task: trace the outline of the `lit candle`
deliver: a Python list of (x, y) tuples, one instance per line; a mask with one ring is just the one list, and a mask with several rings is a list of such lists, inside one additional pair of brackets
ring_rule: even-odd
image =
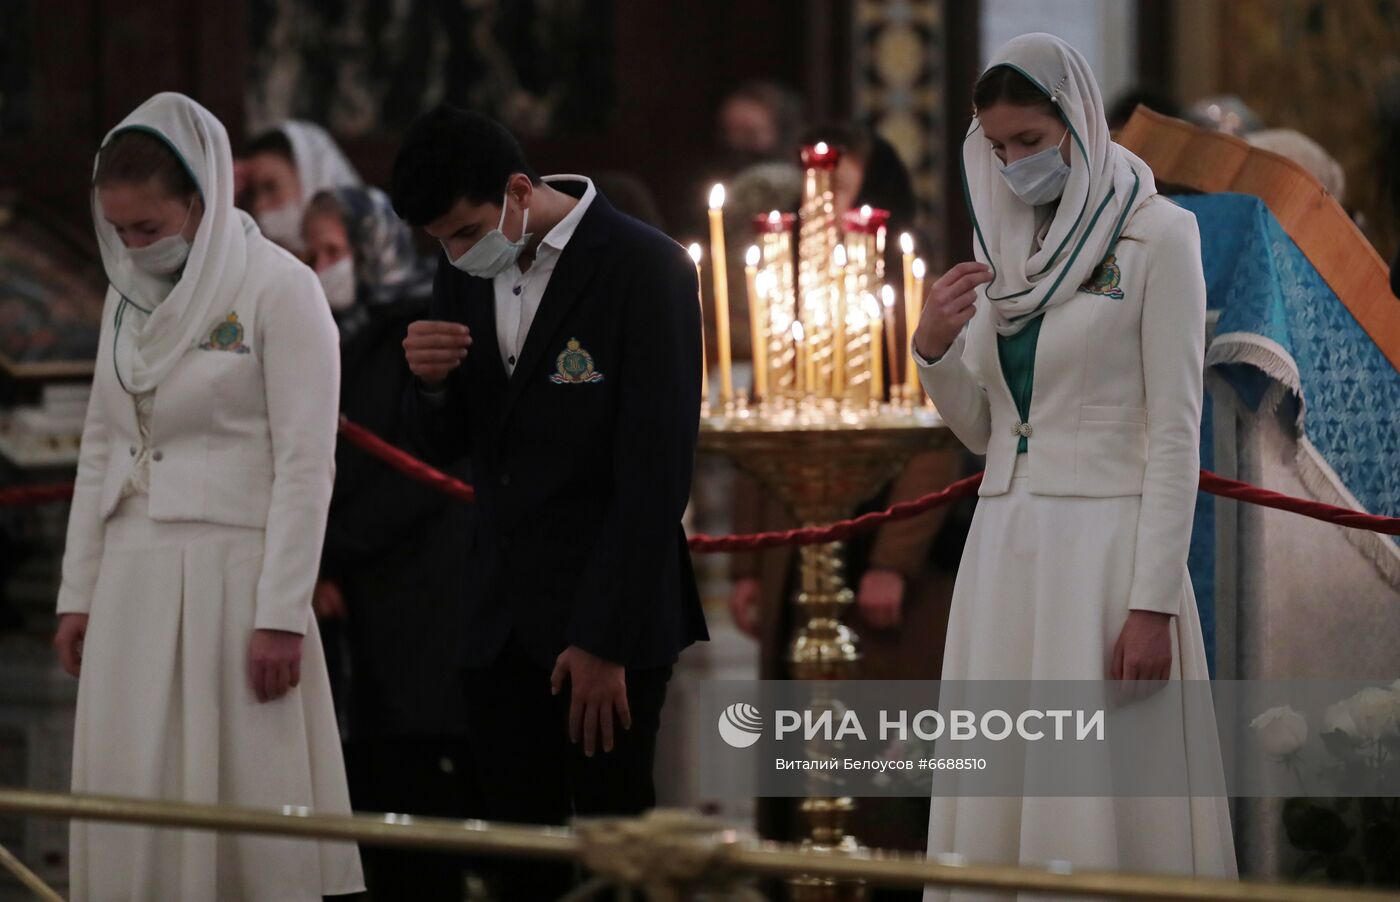
[(881, 349), (882, 343), (882, 308), (880, 302), (872, 295), (866, 294), (864, 300), (865, 312), (869, 321), (870, 337), (870, 348), (868, 359), (871, 375), (871, 401), (877, 405), (883, 398), (883, 366)]
[[(895, 401), (895, 390), (898, 384), (899, 377), (897, 344), (895, 334), (895, 292), (892, 286), (885, 284), (881, 290), (881, 295), (886, 344), (885, 348), (889, 373), (889, 381), (891, 392), (891, 401)], [(874, 365), (880, 366), (876, 359)]]
[(711, 192), (709, 214), (712, 262), (712, 273), (721, 381), (720, 404), (727, 409), (733, 400), (728, 286), (723, 224), (723, 206), (725, 199), (725, 191), (722, 184), (716, 184)]
[(833, 340), (832, 379), (832, 396), (838, 399), (842, 398), (846, 384), (847, 329), (848, 277), (848, 257), (844, 244), (838, 242), (834, 248), (832, 261), (835, 273), (832, 319)]
[[(917, 324), (916, 299), (916, 290), (913, 273), (914, 253), (914, 244), (912, 235), (906, 232), (901, 234), (900, 239), (903, 267), (903, 293), (904, 297), (906, 345), (911, 342)], [(908, 386), (912, 385), (915, 374), (911, 353), (903, 354), (905, 371), (903, 382)]]
[[(914, 322), (916, 326), (921, 317), (924, 303), (924, 284), (926, 272), (926, 265), (923, 259), (919, 258), (914, 261), (911, 268), (914, 281), (916, 304), (914, 308)], [(913, 332), (910, 331), (910, 356), (908, 361), (909, 371), (909, 390), (911, 398), (917, 398), (919, 394), (919, 385), (916, 367), (912, 358), (912, 340)]]
[(697, 293), (701, 314), (701, 325), (702, 375), (702, 401), (707, 407), (709, 398), (708, 379), (708, 364), (705, 343), (705, 320), (702, 289), (701, 268), (702, 248), (699, 243), (691, 243), (688, 248), (688, 252), (695, 264), (697, 277)]
[(795, 359), (796, 373), (797, 397), (800, 402), (806, 394), (808, 383), (806, 368), (810, 360), (804, 341), (805, 335), (803, 326), (800, 320), (794, 320), (791, 331), (796, 350)]
[(752, 246), (747, 250), (745, 271), (750, 319), (754, 393), (755, 401), (766, 400), (768, 394), (767, 381), (767, 339), (768, 325), (765, 305), (757, 285), (758, 265), (762, 258), (759, 246)]

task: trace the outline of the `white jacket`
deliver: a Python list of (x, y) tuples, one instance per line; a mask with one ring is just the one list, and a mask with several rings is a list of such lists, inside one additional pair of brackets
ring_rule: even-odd
[[(1093, 497), (1142, 495), (1140, 522), (1122, 527), (1136, 530), (1136, 554), (1129, 608), (1178, 613), (1199, 478), (1199, 437), (1202, 409), (1206, 299), (1198, 228), (1193, 215), (1159, 195), (1143, 205), (1128, 222), (1111, 259), (1116, 269), (1105, 269), (1072, 299), (1048, 309), (1038, 338), (1029, 421), (1028, 458), (1030, 491), (1034, 494)], [(976, 314), (943, 357), (919, 367), (922, 384), (953, 432), (973, 452), (987, 455), (979, 496), (1008, 492), (1019, 436), (1012, 431), (1020, 419), (1000, 367), (995, 332), (985, 296), (978, 296)]]
[[(190, 347), (156, 389), (151, 417), (149, 514), (158, 521), (198, 521), (266, 530), (256, 605), (255, 627), (304, 633), (310, 624), (310, 601), (316, 578), (333, 481), (339, 398), (339, 335), (315, 273), (255, 231), (247, 235), (247, 272), (232, 309), (214, 316), (198, 346)], [(110, 288), (104, 309), (93, 388), (85, 424), (64, 555), (58, 612), (88, 612), (104, 547), (104, 523), (117, 506), (123, 484), (134, 465), (140, 441), (133, 398), (120, 386), (113, 369), (113, 321), (120, 297)]]

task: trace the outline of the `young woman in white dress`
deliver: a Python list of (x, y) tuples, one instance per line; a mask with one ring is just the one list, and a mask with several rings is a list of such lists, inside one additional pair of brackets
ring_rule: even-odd
[[(974, 223), (974, 261), (956, 265), (934, 283), (913, 340), (923, 386), (959, 440), (987, 459), (980, 497), (956, 580), (942, 671), (943, 680), (1208, 680), (1207, 660), (1186, 562), (1198, 481), (1206, 293), (1194, 216), (1156, 193), (1152, 173), (1141, 160), (1111, 141), (1097, 84), (1082, 55), (1057, 37), (1030, 33), (1001, 47), (978, 83), (963, 158), (966, 192)], [(931, 804), (928, 853), (956, 852), (975, 862), (1043, 864), (1056, 859), (1082, 868), (1234, 877), (1236, 864), (1225, 798), (1195, 795), (1172, 798), (960, 797), (936, 793)], [(990, 894), (954, 892), (951, 899), (992, 899)], [(1214, 722), (1200, 739), (1215, 749)], [(930, 887), (925, 902), (951, 897)]]
[[(165, 93), (146, 101), (105, 138), (96, 163), (92, 213), (109, 284), (63, 564), (56, 646), (64, 667), (79, 679), (72, 785), (73, 791), (261, 807), (304, 806), (320, 812), (349, 812), (346, 780), (326, 669), (309, 610), (332, 487), (338, 396), (338, 334), (316, 275), (262, 236), (250, 217), (233, 207), (232, 160), (226, 131), (214, 116), (186, 96)], [(168, 830), (74, 821), (71, 832), (71, 891), (73, 900), (256, 900), (303, 902), (364, 889), (355, 846), (243, 834)]]

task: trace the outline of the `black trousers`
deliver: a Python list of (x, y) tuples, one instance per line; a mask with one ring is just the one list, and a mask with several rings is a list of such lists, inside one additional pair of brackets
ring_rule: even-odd
[[(582, 743), (572, 745), (567, 734), (571, 690), (567, 682), (557, 697), (550, 694), (550, 672), (531, 659), (513, 635), (495, 661), (486, 667), (462, 670), (467, 716), (467, 744), (477, 780), (477, 794), (483, 819), (525, 824), (562, 825), (572, 816), (637, 815), (655, 806), (653, 765), (660, 714), (672, 666), (626, 670), (626, 687), (632, 726), (624, 731), (615, 719), (613, 751), (604, 753), (599, 740), (592, 757), (585, 756)], [(481, 866), (500, 899), (538, 902), (559, 897), (578, 881), (572, 864), (528, 859), (498, 859)]]
[[(350, 742), (345, 749), (351, 799), (355, 811), (404, 813), (455, 819), (472, 817), (474, 782), (463, 737), (383, 737)], [(411, 900), (418, 902), (461, 902), (468, 859), (463, 855), (366, 845), (360, 848), (370, 897), (376, 901)]]

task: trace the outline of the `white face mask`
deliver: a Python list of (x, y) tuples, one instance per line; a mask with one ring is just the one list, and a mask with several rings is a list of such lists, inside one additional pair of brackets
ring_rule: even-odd
[(175, 233), (161, 238), (143, 247), (127, 249), (133, 263), (138, 268), (150, 275), (157, 276), (168, 276), (183, 268), (191, 249), (191, 244), (182, 234), (188, 224), (193, 206), (192, 200), (186, 216), (179, 229)]
[(347, 256), (318, 272), (318, 277), (321, 283), (331, 311), (340, 312), (348, 309), (354, 305), (356, 294), (356, 285), (352, 258)]
[(1057, 145), (1016, 161), (1003, 167), (1001, 173), (1011, 191), (1027, 204), (1034, 206), (1053, 202), (1061, 196), (1072, 168), (1064, 161), (1060, 148), (1069, 132), (1068, 128)]
[(284, 205), (263, 213), (257, 217), (257, 222), (264, 235), (278, 244), (299, 253), (305, 248), (301, 233), (303, 209), (301, 203), (289, 202)]
[(493, 278), (515, 264), (532, 235), (527, 232), (529, 209), (524, 209), (521, 229), (522, 233), (519, 241), (511, 242), (501, 230), (508, 207), (509, 197), (508, 192), (503, 199), (501, 219), (496, 229), (485, 235), (460, 257), (453, 260), (444, 243), (444, 249), (454, 267), (471, 275), (481, 278)]

